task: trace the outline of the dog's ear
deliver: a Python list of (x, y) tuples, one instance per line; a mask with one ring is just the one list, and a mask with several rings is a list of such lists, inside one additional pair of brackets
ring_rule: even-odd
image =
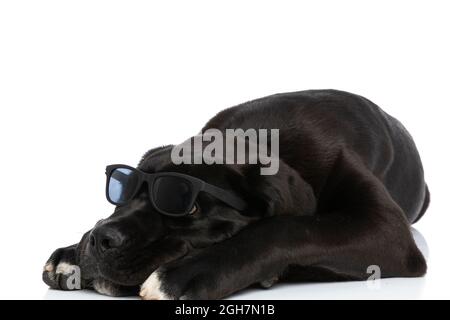
[(298, 172), (293, 169), (283, 161), (280, 160), (278, 173), (271, 175), (261, 175), (260, 165), (246, 165), (240, 168), (242, 178), (241, 183), (242, 190), (249, 202), (249, 210), (256, 210), (259, 216), (262, 212), (264, 216), (283, 215), (310, 215), (314, 213), (316, 209), (316, 199), (312, 187), (302, 178)]

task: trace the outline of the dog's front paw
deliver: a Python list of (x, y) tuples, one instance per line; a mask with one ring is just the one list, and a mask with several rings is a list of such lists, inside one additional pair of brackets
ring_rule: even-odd
[(165, 285), (163, 290), (163, 285), (161, 281), (161, 275), (163, 272), (161, 268), (152, 273), (142, 285), (139, 294), (143, 300), (172, 300), (176, 299), (167, 292), (165, 292), (167, 285)]
[(218, 299), (223, 297), (224, 293), (218, 290), (220, 286), (218, 285), (221, 269), (213, 266), (210, 261), (202, 259), (183, 259), (163, 266), (154, 271), (141, 286), (140, 295), (144, 300), (193, 300)]
[(45, 265), (44, 268), (42, 277), (44, 282), (52, 289), (69, 290), (74, 290), (81, 289), (81, 277), (80, 268), (76, 264), (75, 257), (75, 245), (70, 247), (57, 249), (51, 256)]

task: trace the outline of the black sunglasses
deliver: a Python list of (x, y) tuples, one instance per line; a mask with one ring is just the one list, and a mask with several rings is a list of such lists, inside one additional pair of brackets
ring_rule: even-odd
[(206, 192), (225, 203), (238, 210), (244, 210), (246, 206), (246, 202), (238, 196), (231, 192), (207, 183), (200, 179), (184, 174), (172, 172), (168, 172), (149, 174), (132, 167), (125, 165), (118, 164), (106, 166), (107, 183), (106, 184), (106, 196), (108, 201), (115, 205), (123, 205), (133, 199), (138, 191), (141, 187), (143, 182), (147, 182), (150, 201), (155, 209), (163, 214), (171, 216), (183, 216), (189, 214), (193, 207), (199, 192), (202, 191)]

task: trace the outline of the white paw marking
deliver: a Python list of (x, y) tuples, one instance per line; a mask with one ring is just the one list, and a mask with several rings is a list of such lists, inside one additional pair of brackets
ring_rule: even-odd
[(161, 291), (161, 282), (159, 278), (159, 274), (157, 269), (155, 272), (153, 272), (141, 286), (140, 295), (143, 300), (173, 300), (169, 296)]
[(45, 264), (44, 268), (44, 272), (47, 272), (49, 279), (53, 280), (55, 279), (55, 275), (54, 268), (55, 270), (53, 263), (49, 262), (50, 263)]
[(56, 274), (70, 275), (74, 273), (74, 271), (76, 271), (77, 266), (64, 262), (59, 263), (56, 268), (56, 271), (54, 264), (50, 262), (44, 265), (44, 272), (48, 272), (48, 276), (51, 280), (55, 280)]
[(54, 265), (51, 263), (47, 263), (44, 267), (44, 271), (47, 272), (53, 272), (54, 270)]
[(71, 274), (75, 271), (76, 266), (65, 262), (60, 262), (62, 263), (59, 263), (56, 269), (56, 274), (70, 275)]

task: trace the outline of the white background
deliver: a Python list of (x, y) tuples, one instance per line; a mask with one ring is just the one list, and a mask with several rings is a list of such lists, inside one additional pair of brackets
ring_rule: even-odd
[(61, 299), (105, 298), (95, 293), (65, 293), (49, 291), (41, 281), (42, 266), (55, 248), (75, 243), (98, 220), (109, 215), (113, 209), (104, 198), (104, 167), (110, 163), (127, 163), (134, 166), (147, 149), (164, 144), (177, 143), (198, 132), (204, 123), (222, 109), (245, 101), (274, 93), (315, 88), (334, 88), (362, 94), (401, 120), (414, 137), (422, 157), (432, 199), (429, 211), (416, 227), (424, 236), (429, 247), (429, 272), (425, 278), (383, 280), (379, 289), (369, 289), (364, 282), (332, 284), (300, 284), (280, 286), (266, 291), (248, 291), (234, 298), (450, 298), (448, 273), (450, 236), (448, 139), (449, 134), (450, 6), (448, 1), (247, 1), (29, 1), (0, 1), (0, 193), (1, 197), (0, 246), (0, 298)]

